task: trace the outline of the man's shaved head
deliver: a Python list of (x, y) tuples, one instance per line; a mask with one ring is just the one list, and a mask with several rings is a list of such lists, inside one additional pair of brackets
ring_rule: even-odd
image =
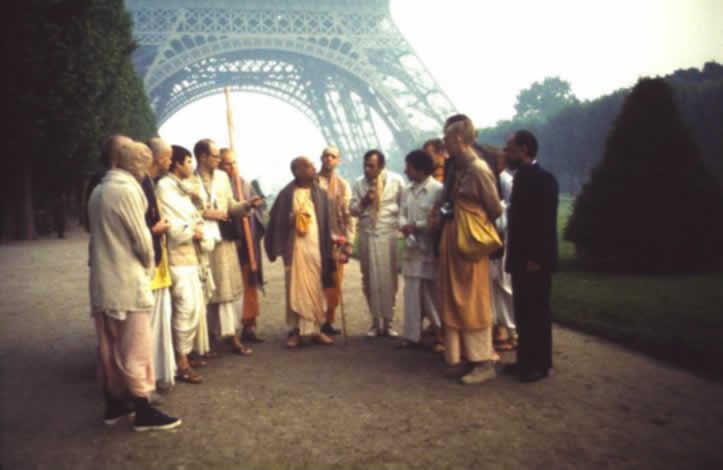
[(118, 134), (107, 137), (105, 140), (102, 147), (101, 156), (102, 162), (105, 167), (110, 169), (118, 167), (119, 153), (123, 147), (132, 145), (134, 141), (128, 137), (123, 135)]
[(148, 141), (147, 145), (151, 150), (154, 160), (159, 159), (162, 155), (166, 153), (171, 154), (172, 150), (171, 146), (165, 140), (160, 137), (153, 137)]

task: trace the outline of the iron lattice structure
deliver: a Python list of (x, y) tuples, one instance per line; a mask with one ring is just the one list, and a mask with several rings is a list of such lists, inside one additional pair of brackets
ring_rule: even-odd
[(133, 61), (142, 78), (160, 125), (184, 106), (207, 96), (219, 93), (227, 86), (236, 91), (256, 92), (278, 98), (299, 110), (318, 126), (327, 142), (336, 144), (347, 158), (357, 158), (366, 150), (380, 146), (380, 125), (385, 125), (401, 149), (409, 149), (418, 143), (424, 130), (439, 130), (444, 120), (453, 110), (453, 106), (393, 22), (387, 0), (215, 0), (200, 2), (192, 0), (125, 0), (134, 23), (134, 35), (139, 47), (134, 53)]

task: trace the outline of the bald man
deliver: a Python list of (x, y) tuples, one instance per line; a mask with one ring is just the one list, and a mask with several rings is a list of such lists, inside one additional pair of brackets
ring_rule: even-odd
[[(263, 216), (263, 207), (252, 208), (250, 215), (242, 217), (233, 217), (230, 224), (233, 238), (237, 243), (239, 262), (240, 260), (243, 285), (243, 298), (241, 316), (242, 332), (236, 334), (235, 344), (243, 342), (259, 343), (264, 341), (256, 334), (257, 318), (260, 314), (259, 295), (259, 289), (263, 287), (263, 275), (261, 249), (261, 241), (265, 232)], [(258, 196), (252, 186), (239, 174), (235, 152), (229, 148), (222, 148), (220, 152), (221, 160), (219, 168), (226, 172), (230, 179), (235, 201), (239, 202), (251, 199)], [(248, 227), (248, 241), (245, 226)]]
[(333, 287), (335, 265), (333, 257), (331, 234), (328, 213), (328, 201), (326, 193), (316, 183), (316, 171), (311, 161), (306, 157), (298, 157), (291, 162), (291, 169), (294, 179), (278, 195), (271, 210), (265, 241), (267, 254), (272, 263), (279, 255), (283, 258), (285, 269), (286, 303), (286, 317), (289, 328), (287, 347), (292, 348), (299, 346), (302, 337), (311, 336), (313, 341), (322, 344), (332, 344), (333, 340), (320, 329), (326, 318), (326, 300), (323, 289)]
[(327, 194), (329, 205), (329, 216), (336, 266), (334, 287), (326, 290), (327, 303), (326, 320), (321, 330), (328, 335), (336, 335), (341, 332), (333, 326), (335, 319), (335, 312), (341, 298), (344, 265), (351, 254), (355, 235), (356, 219), (351, 216), (349, 206), (351, 198), (351, 188), (347, 181), (336, 173), (336, 169), (341, 161), (339, 149), (333, 146), (327, 146), (321, 154), (321, 163), (322, 167), (318, 175), (318, 184)]
[[(128, 138), (117, 136), (110, 142), (111, 158), (115, 167), (109, 170), (101, 184), (94, 189), (89, 202), (89, 263), (90, 271), (89, 288), (91, 308), (97, 332), (99, 361), (98, 377), (102, 382), (106, 400), (105, 423), (110, 425), (135, 411), (134, 430), (141, 431), (173, 429), (181, 424), (180, 419), (167, 416), (150, 405), (149, 398), (155, 387), (153, 369), (150, 312), (154, 303), (149, 272), (154, 265), (152, 238), (144, 220), (147, 207), (147, 200), (140, 184), (152, 160), (151, 152), (145, 145), (134, 142)], [(128, 400), (134, 405), (129, 407)]]

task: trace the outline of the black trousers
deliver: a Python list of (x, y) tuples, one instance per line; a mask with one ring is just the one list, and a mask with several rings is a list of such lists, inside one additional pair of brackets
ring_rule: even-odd
[(550, 272), (540, 271), (536, 272), (512, 272), (513, 303), (518, 336), (517, 362), (520, 373), (524, 374), (536, 371), (547, 372), (552, 366), (552, 335), (550, 302), (552, 277)]

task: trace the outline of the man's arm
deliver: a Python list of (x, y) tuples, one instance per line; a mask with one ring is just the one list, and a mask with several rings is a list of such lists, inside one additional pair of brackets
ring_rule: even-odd
[(133, 250), (140, 262), (147, 268), (153, 267), (153, 249), (151, 233), (147, 226), (145, 218), (145, 214), (147, 207), (147, 199), (140, 185), (138, 187), (121, 195), (118, 202), (118, 212), (127, 230), (132, 243)]
[(343, 215), (343, 221), (346, 228), (346, 241), (349, 246), (353, 245), (356, 234), (356, 218), (352, 216), (350, 209), (352, 192), (350, 185), (346, 181), (342, 179), (344, 193), (343, 202), (344, 200)]

